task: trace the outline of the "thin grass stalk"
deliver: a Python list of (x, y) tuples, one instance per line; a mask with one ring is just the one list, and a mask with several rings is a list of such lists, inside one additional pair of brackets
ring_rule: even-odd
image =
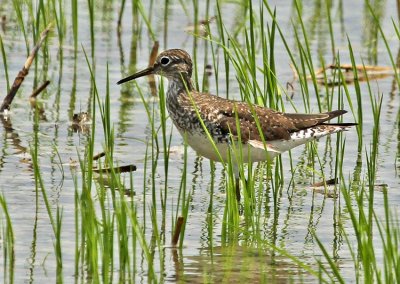
[(23, 2), (22, 0), (13, 0), (12, 3), (13, 3), (14, 11), (16, 12), (18, 24), (20, 29), (21, 29), (23, 34), (25, 43), (27, 56), (29, 56), (30, 52), (30, 46), (27, 34), (25, 27), (24, 21), (24, 17), (22, 12)]
[(122, 0), (120, 4), (120, 8), (118, 13), (117, 30), (118, 34), (121, 33), (122, 27), (122, 19), (125, 7), (125, 4), (126, 0)]
[[(31, 2), (27, 2), (28, 12), (31, 17), (31, 21), (30, 22), (32, 26), (32, 41), (35, 42), (37, 41), (37, 38), (40, 33), (41, 26), (42, 20), (45, 27), (47, 22), (45, 12), (44, 3), (43, 5), (43, 0), (39, 0), (39, 1), (35, 14), (35, 8), (33, 4), (35, 3)], [(38, 76), (39, 70), (38, 57), (35, 56), (34, 61), (34, 75), (33, 88), (36, 89), (38, 84)], [(43, 49), (44, 54), (46, 54), (47, 53), (46, 48), (46, 44), (44, 44)]]
[(72, 30), (74, 42), (74, 55), (75, 59), (77, 58), (78, 46), (78, 3), (77, 1), (79, 0), (71, 0), (71, 8), (72, 26)]
[[(152, 252), (152, 261), (155, 261), (154, 260), (154, 254), (157, 247), (158, 253), (158, 257), (160, 268), (160, 274), (159, 281), (162, 282), (164, 281), (165, 261), (165, 255), (163, 247), (164, 243), (163, 232), (160, 232), (158, 228), (157, 213), (156, 208), (157, 207), (153, 206), (149, 209), (152, 223), (152, 235), (150, 244), (150, 248)], [(153, 262), (148, 264), (153, 266)], [(161, 231), (165, 229), (161, 227)], [(162, 222), (166, 222), (163, 219)]]
[(135, 209), (133, 210), (128, 210), (128, 216), (130, 219), (135, 236), (141, 247), (143, 251), (145, 257), (148, 264), (148, 272), (149, 282), (154, 281), (157, 279), (152, 263), (153, 261), (153, 257), (151, 253), (148, 245), (146, 241), (146, 238), (144, 233), (144, 229), (140, 226), (138, 222), (138, 218), (136, 214), (136, 210)]
[[(117, 227), (118, 241), (124, 245), (119, 245), (120, 259), (119, 263), (120, 279), (123, 278), (125, 270), (126, 258), (121, 256), (125, 250), (123, 246), (129, 244), (125, 233), (126, 229), (120, 229), (126, 227), (124, 220), (125, 214), (122, 219), (119, 214), (120, 208), (116, 200), (115, 189), (124, 190), (119, 181), (119, 176), (115, 174), (113, 161), (114, 139), (114, 132), (110, 120), (110, 101), (109, 78), (109, 73), (108, 64), (107, 62), (106, 91), (105, 102), (101, 104), (99, 94), (95, 91), (95, 97), (97, 100), (100, 111), (104, 133), (105, 153), (106, 153), (105, 162), (106, 166), (110, 168), (110, 175), (105, 177), (101, 173), (100, 184), (97, 191), (99, 199), (102, 217), (102, 240), (101, 244), (102, 250), (102, 278), (103, 282), (107, 282), (112, 281), (113, 261), (113, 251), (114, 247), (113, 245), (115, 225), (115, 219), (117, 219)], [(116, 213), (110, 213), (106, 207), (110, 207), (108, 199), (107, 189), (102, 183), (103, 179), (108, 179), (111, 186), (110, 190), (112, 198), (111, 202)]]
[(210, 198), (207, 213), (207, 219), (208, 239), (210, 249), (211, 259), (212, 261), (213, 259), (213, 251), (214, 253), (213, 246), (214, 227), (213, 218), (213, 213), (214, 197), (213, 199), (214, 193), (215, 172), (215, 163), (212, 161), (210, 161), (210, 165), (211, 175), (210, 183), (209, 198)]
[[(245, 29), (246, 41), (248, 47), (247, 50), (249, 65), (250, 66), (249, 70), (251, 74), (252, 82), (251, 86), (252, 86), (250, 90), (253, 95), (256, 95), (256, 87), (258, 84), (256, 78), (256, 70), (257, 72), (256, 63), (256, 54), (257, 54), (256, 50), (255, 35), (254, 36), (255, 25), (254, 20), (255, 22), (252, 4), (252, 0), (248, 2), (249, 6), (249, 30)], [(248, 33), (250, 34), (250, 40), (248, 40), (247, 32)], [(257, 102), (257, 98), (253, 101)]]
[[(3, 232), (3, 248), (4, 256), (3, 254), (4, 260), (4, 283), (14, 283), (15, 256), (15, 251), (14, 247), (15, 243), (15, 237), (12, 223), (8, 208), (7, 203), (3, 194), (0, 194), (0, 205), (3, 211), (5, 219), (6, 225), (5, 232)], [(8, 271), (6, 270), (8, 266)]]
[(329, 0), (327, 0), (326, 3), (327, 16), (328, 20), (329, 31), (331, 46), (331, 50), (332, 54), (333, 62), (335, 61), (336, 53), (335, 42), (334, 37), (334, 33), (331, 16), (332, 7), (333, 1)]
[[(396, 62), (393, 57), (390, 47), (385, 35), (381, 26), (378, 18), (374, 10), (369, 1), (365, 1), (369, 11), (373, 17), (373, 18), (382, 37), (384, 43), (391, 62), (395, 73), (395, 77), (398, 85), (399, 90), (400, 88), (400, 81), (399, 70), (399, 66), (397, 66)], [(398, 35), (398, 29), (395, 25), (395, 29)]]
[[(294, 30), (296, 35), (296, 40), (299, 47), (300, 53), (303, 57), (304, 61), (302, 63), (304, 75), (305, 77), (306, 71), (305, 64), (311, 76), (313, 84), (314, 90), (318, 104), (319, 109), (317, 110), (322, 113), (321, 103), (319, 94), (318, 87), (314, 70), (314, 66), (311, 53), (311, 49), (302, 17), (300, 11), (299, 0), (295, 0), (295, 5), (298, 16), (303, 37), (305, 43), (301, 43), (301, 42), (297, 34), (296, 28), (294, 26)], [(306, 95), (309, 96), (307, 91)], [(309, 102), (308, 104), (308, 110), (309, 108)], [(307, 90), (308, 92), (308, 87)]]
[[(62, 4), (62, 0), (58, 0), (58, 4), (57, 6), (56, 0), (52, 0), (52, 5), (53, 11), (52, 15), (53, 15), (55, 20), (58, 33), (59, 45), (61, 48), (63, 44), (64, 33), (63, 20), (64, 17), (63, 14)], [(60, 52), (62, 52), (62, 49), (60, 49)], [(60, 60), (62, 57), (61, 55)], [(58, 12), (57, 10), (58, 7)]]
[(316, 235), (315, 238), (315, 239), (323, 254), (325, 258), (328, 262), (331, 269), (335, 277), (335, 282), (342, 283), (342, 284), (346, 283), (341, 274), (336, 264), (333, 260), (333, 259), (329, 254), (322, 243)]
[[(163, 214), (163, 223), (165, 225), (166, 211), (166, 205), (168, 193), (168, 183), (169, 161), (169, 154), (171, 139), (171, 134), (168, 141), (167, 133), (166, 118), (167, 118), (166, 105), (165, 95), (163, 81), (161, 81), (161, 85), (159, 91), (159, 112), (161, 124), (161, 130), (163, 150), (164, 160), (164, 173), (165, 177), (164, 190), (164, 194), (161, 194)], [(162, 226), (164, 229), (164, 225)]]
[(218, 46), (218, 44), (215, 44), (214, 41), (210, 40), (209, 40), (211, 47), (212, 61), (214, 73), (215, 89), (215, 93), (217, 96), (221, 96), (219, 94), (219, 88), (220, 90), (219, 83), (219, 61), (217, 57), (217, 49), (214, 45)]
[[(93, 167), (94, 146), (95, 136), (95, 129), (96, 131), (95, 123), (93, 123), (91, 129), (91, 134), (87, 146), (84, 160), (80, 159), (80, 163), (82, 171), (82, 175), (83, 185), (81, 198), (82, 220), (82, 231), (83, 237), (82, 244), (87, 244), (84, 246), (85, 254), (85, 259), (88, 270), (87, 272), (91, 278), (92, 276), (94, 281), (99, 281), (98, 268), (98, 251), (99, 233), (98, 222), (95, 209), (94, 202), (91, 195), (92, 193)], [(96, 122), (96, 98), (97, 88), (92, 67), (90, 64), (86, 51), (82, 46), (86, 61), (90, 74), (94, 94), (92, 94), (90, 103), (92, 108), (92, 120)]]
[(95, 41), (94, 28), (95, 12), (94, 5), (94, 0), (87, 0), (89, 13), (90, 32), (91, 51), (92, 64), (93, 62), (94, 64), (95, 50)]
[[(158, 153), (160, 150), (160, 148), (158, 138), (157, 131), (155, 127), (154, 118), (154, 113), (153, 114), (151, 111), (148, 103), (145, 99), (142, 91), (136, 81), (135, 80), (135, 85), (140, 97), (146, 112), (149, 123), (151, 127), (152, 137), (152, 139), (155, 144), (155, 146)], [(153, 107), (153, 113), (154, 111), (154, 109)]]
[[(275, 74), (276, 74), (275, 65), (275, 54), (274, 56), (275, 42), (276, 22), (272, 20), (272, 24), (270, 29), (268, 28), (269, 50), (269, 62), (267, 75), (268, 79), (267, 81), (268, 83), (269, 107), (275, 109), (278, 107), (277, 102), (277, 94), (278, 90), (277, 81)], [(276, 15), (276, 9), (274, 12), (274, 18)]]
[(81, 253), (79, 244), (80, 236), (82, 236), (79, 225), (81, 221), (81, 219), (79, 219), (80, 208), (79, 203), (78, 182), (78, 180), (75, 174), (73, 174), (72, 177), (74, 185), (74, 209), (75, 207), (74, 213), (75, 235), (75, 250), (74, 257), (75, 255), (74, 264), (74, 271), (75, 279), (77, 279), (79, 274), (79, 265)]
[[(354, 85), (356, 94), (357, 102), (357, 123), (358, 123), (356, 127), (358, 136), (358, 151), (360, 152), (362, 151), (362, 147), (363, 135), (362, 137), (363, 131), (363, 116), (362, 97), (361, 88), (359, 83), (358, 76), (358, 72), (356, 66), (355, 60), (351, 43), (350, 42), (349, 37), (348, 40), (348, 48), (350, 53), (350, 57), (353, 69), (354, 79)], [(349, 103), (352, 100), (348, 99)]]
[[(372, 92), (370, 87), (369, 80), (367, 80), (369, 90), (371, 105), (374, 121), (373, 133), (372, 150), (370, 154), (370, 160), (367, 156), (368, 183), (369, 191), (369, 199), (368, 222), (370, 225), (369, 233), (371, 244), (372, 246), (372, 233), (373, 213), (374, 199), (375, 187), (375, 183), (377, 167), (378, 143), (379, 139), (379, 133), (380, 125), (379, 127), (382, 102), (382, 96), (378, 97), (378, 101), (372, 96)], [(366, 77), (367, 75), (365, 69), (365, 65), (364, 70)]]
[(141, 15), (141, 17), (145, 23), (152, 41), (156, 41), (156, 39), (155, 34), (153, 30), (150, 22), (146, 14), (141, 0), (133, 0), (132, 5), (133, 6), (138, 10)]
[[(53, 230), (55, 241), (55, 251), (57, 267), (58, 279), (58, 281), (62, 281), (62, 260), (61, 237), (61, 233), (62, 213), (61, 215), (58, 206), (57, 209), (57, 215), (56, 219), (54, 219), (51, 206), (49, 201), (40, 170), (38, 156), (38, 150), (39, 146), (38, 141), (38, 132), (37, 129), (34, 133), (34, 144), (31, 148), (30, 152), (31, 154), (35, 180), (36, 190), (40, 189), (50, 221)], [(38, 109), (35, 112), (35, 123), (38, 124)]]
[[(199, 77), (198, 72), (197, 55), (197, 51), (198, 41), (197, 36), (193, 36), (193, 50), (192, 54), (193, 66), (193, 74), (195, 87), (198, 91), (199, 89)], [(199, 27), (198, 22), (199, 22), (198, 9), (198, 4), (199, 6), (198, 0), (192, 0), (193, 7), (194, 27), (194, 34), (198, 36), (199, 31)]]
[[(217, 17), (218, 29), (220, 37), (220, 41), (221, 41), (223, 46), (227, 46), (229, 49), (229, 41), (227, 42), (224, 35), (225, 25), (224, 27), (222, 16), (220, 4), (221, 0), (216, 1)], [(229, 99), (229, 92), (230, 88), (229, 88), (230, 68), (228, 54), (224, 52), (223, 54), (224, 58), (224, 62), (225, 84), (225, 97)], [(218, 80), (215, 81), (218, 82)]]
[(384, 251), (383, 252), (383, 256), (384, 264), (383, 262), (384, 275), (382, 276), (384, 283), (397, 283), (399, 279), (400, 273), (398, 270), (400, 258), (399, 251), (399, 242), (398, 242), (400, 235), (399, 226), (399, 222), (398, 218), (393, 215), (390, 211), (390, 205), (388, 200), (387, 189), (388, 188), (384, 187), (383, 192), (384, 210), (385, 212), (384, 217), (385, 221), (380, 221), (375, 211), (374, 213), (374, 220), (377, 226), (379, 233), (380, 238), (382, 241)]
[(5, 75), (7, 88), (7, 95), (10, 91), (10, 85), (8, 71), (7, 57), (6, 54), (2, 37), (0, 34), (1, 55), (2, 54), (3, 63)]

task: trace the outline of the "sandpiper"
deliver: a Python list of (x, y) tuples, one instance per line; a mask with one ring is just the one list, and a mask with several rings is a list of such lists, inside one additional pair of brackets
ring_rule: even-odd
[[(229, 152), (233, 145), (241, 147), (236, 149), (242, 149), (242, 161), (247, 162), (256, 162), (265, 161), (293, 148), (324, 136), (346, 130), (355, 123), (327, 123), (327, 121), (344, 114), (346, 110), (337, 110), (329, 112), (314, 114), (285, 113), (243, 102), (226, 99), (207, 93), (201, 93), (195, 90), (191, 79), (192, 73), (192, 61), (190, 56), (186, 51), (179, 49), (171, 49), (162, 52), (157, 58), (154, 65), (123, 79), (117, 82), (121, 84), (146, 75), (157, 74), (166, 77), (169, 82), (166, 100), (167, 109), (172, 120), (182, 136), (186, 137), (188, 144), (200, 155), (217, 162), (227, 162), (229, 158)], [(237, 173), (236, 191), (237, 199), (240, 200), (240, 193)], [(213, 144), (210, 140), (209, 136), (213, 138)]]

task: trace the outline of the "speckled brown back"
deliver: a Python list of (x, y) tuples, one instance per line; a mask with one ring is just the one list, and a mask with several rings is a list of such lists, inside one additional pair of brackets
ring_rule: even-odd
[[(262, 141), (255, 117), (257, 117), (260, 128), (266, 141), (283, 139), (288, 140), (291, 133), (295, 132), (322, 124), (331, 119), (346, 113), (343, 109), (330, 112), (318, 114), (295, 114), (278, 112), (271, 109), (261, 107), (254, 105), (250, 106), (247, 103), (228, 100), (211, 95), (192, 92), (193, 99), (202, 114), (204, 120), (210, 120), (220, 127), (223, 133), (228, 134), (230, 133), (235, 136), (240, 135), (243, 142), (250, 140), (255, 140)], [(237, 126), (241, 127), (239, 132)]]

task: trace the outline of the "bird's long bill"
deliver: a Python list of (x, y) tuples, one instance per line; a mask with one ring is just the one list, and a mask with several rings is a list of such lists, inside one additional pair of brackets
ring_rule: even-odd
[(154, 68), (155, 67), (151, 66), (147, 68), (134, 74), (122, 79), (117, 82), (118, 85), (135, 79), (140, 77), (148, 75), (153, 74), (154, 70)]

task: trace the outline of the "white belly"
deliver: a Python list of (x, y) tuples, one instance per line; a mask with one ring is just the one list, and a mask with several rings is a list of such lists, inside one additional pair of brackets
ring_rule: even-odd
[[(244, 144), (240, 145), (237, 143), (233, 145), (226, 143), (219, 143), (214, 140), (214, 146), (207, 137), (199, 133), (191, 133), (193, 134), (186, 133), (186, 140), (188, 145), (192, 148), (200, 155), (217, 162), (226, 162), (229, 160), (229, 156), (228, 151), (231, 151), (232, 161), (235, 162), (239, 162), (239, 160), (244, 163), (265, 161), (269, 158), (271, 159), (275, 157), (279, 153), (265, 151), (264, 149), (256, 148), (248, 144)], [(181, 133), (184, 138), (185, 134)], [(216, 148), (218, 151), (217, 153)]]

